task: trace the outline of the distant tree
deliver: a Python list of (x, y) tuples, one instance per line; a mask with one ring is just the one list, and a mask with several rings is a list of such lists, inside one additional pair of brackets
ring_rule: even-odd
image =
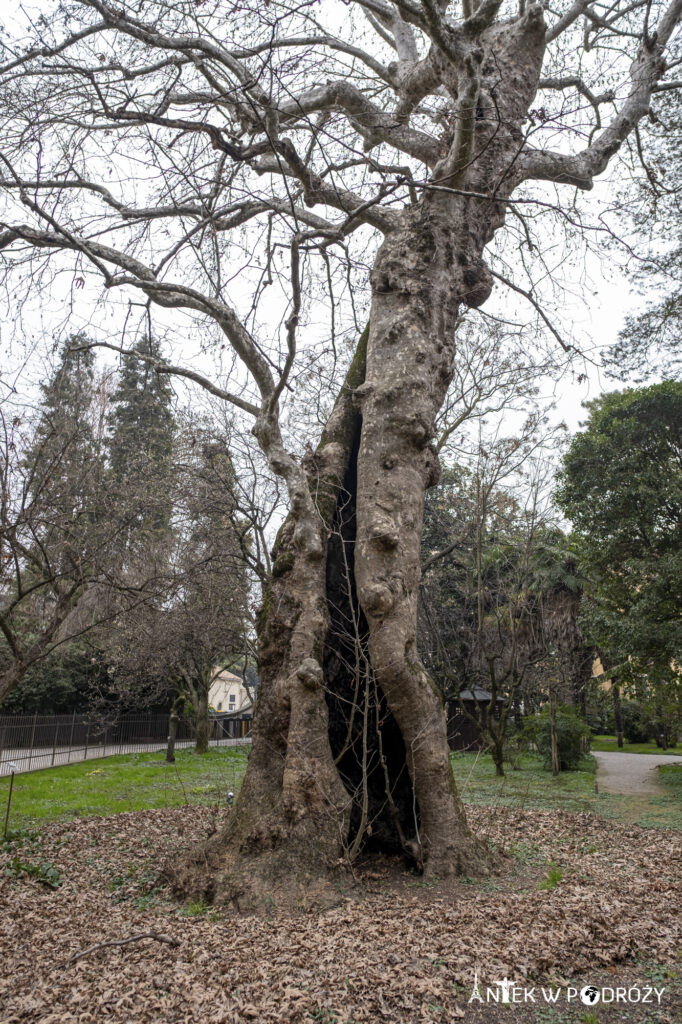
[[(525, 503), (502, 485), (512, 448), (507, 441), (497, 453), (487, 450), (484, 464), (468, 475), (461, 471), (447, 474), (443, 485), (434, 488), (427, 498), (423, 580), (420, 609), (420, 639), (425, 661), (447, 700), (457, 702), (461, 713), (478, 727), (492, 754), (497, 774), (502, 776), (511, 717), (535, 668), (548, 660), (550, 654), (543, 617), (542, 593), (535, 557), (547, 530), (533, 490)], [(460, 694), (466, 689), (473, 699), (465, 701)], [(482, 689), (490, 699), (476, 696)]]
[(235, 520), (235, 478), (226, 441), (189, 422), (176, 438), (173, 466), (165, 480), (164, 491), (172, 505), (172, 529), (167, 540), (166, 580), (162, 593), (136, 616), (110, 632), (107, 644), (113, 675), (122, 694), (132, 694), (144, 679), (148, 687), (155, 679), (157, 693), (172, 689), (186, 696), (196, 729), (196, 753), (207, 752), (210, 732), (209, 691), (218, 672), (241, 656), (249, 645), (248, 599), (249, 584), (242, 548), (245, 541)]
[[(0, 702), (24, 681), (9, 706), (15, 708), (62, 707), (70, 701), (79, 707), (85, 699), (85, 677), (91, 682), (90, 696), (99, 700), (112, 698), (104, 658), (97, 646), (108, 627), (121, 630), (127, 614), (138, 614), (145, 603), (162, 601), (169, 578), (167, 555), (161, 558), (163, 538), (168, 542), (172, 504), (167, 474), (174, 429), (167, 394), (154, 377), (146, 384), (144, 365), (134, 360), (124, 367), (109, 417), (105, 381), (99, 378), (85, 336), (69, 337), (60, 349), (54, 371), (43, 385), (37, 409), (14, 413), (7, 399), (0, 409), (0, 658)], [(75, 675), (71, 684), (64, 674), (66, 664)]]
[(558, 528), (551, 528), (544, 532), (534, 553), (533, 589), (541, 597), (543, 630), (552, 654), (560, 701), (577, 707), (582, 718), (586, 717), (588, 690), (593, 670), (596, 651), (585, 635), (581, 623), (581, 615), (584, 584), (577, 553), (566, 534)]
[(682, 383), (667, 381), (655, 386), (606, 394), (588, 404), (589, 416), (584, 429), (575, 436), (566, 455), (556, 497), (573, 524), (575, 541), (585, 579), (584, 627), (606, 659), (611, 675), (631, 689), (648, 692), (648, 699), (660, 722), (661, 742), (668, 743), (664, 722), (666, 710), (679, 692), (679, 667), (682, 651)]
[[(131, 355), (122, 358), (116, 388), (111, 397), (110, 411), (107, 418), (109, 430), (107, 443), (109, 463), (115, 487), (121, 500), (125, 500), (129, 522), (127, 537), (128, 545), (134, 550), (141, 545), (148, 552), (152, 541), (160, 541), (169, 529), (172, 506), (167, 485), (172, 466), (175, 422), (172, 404), (172, 393), (167, 379), (159, 375), (148, 363)], [(155, 339), (143, 338), (133, 347), (133, 353), (161, 359), (161, 347)]]
[(91, 353), (71, 353), (68, 343), (61, 351), (55, 371), (42, 388), (41, 404), (34, 419), (10, 414), (8, 408), (0, 409), (1, 432), (0, 455), (0, 702), (29, 670), (59, 645), (82, 634), (94, 602), (100, 614), (108, 614), (102, 602), (108, 557), (117, 529), (117, 519), (105, 517), (104, 510), (110, 511), (110, 498), (106, 487), (101, 431), (101, 409)]
[(98, 648), (91, 645), (85, 637), (61, 645), (30, 667), (22, 678), (3, 700), (0, 714), (63, 714), (75, 711), (85, 712), (91, 707), (93, 692), (100, 691), (102, 683), (102, 668)]

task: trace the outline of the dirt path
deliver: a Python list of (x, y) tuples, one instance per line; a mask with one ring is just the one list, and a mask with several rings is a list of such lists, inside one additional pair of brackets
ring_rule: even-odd
[(673, 755), (637, 754), (618, 752), (592, 752), (598, 764), (597, 783), (599, 792), (632, 795), (661, 793), (661, 786), (658, 779), (657, 766), (664, 764), (681, 764), (681, 760)]

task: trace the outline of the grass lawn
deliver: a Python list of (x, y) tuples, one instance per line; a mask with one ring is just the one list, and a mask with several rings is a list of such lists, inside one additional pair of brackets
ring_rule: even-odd
[(600, 752), (616, 752), (650, 754), (666, 754), (682, 756), (682, 744), (678, 744), (674, 747), (663, 750), (656, 746), (655, 742), (637, 743), (629, 743), (625, 740), (622, 748), (618, 748), (616, 736), (606, 735), (597, 735), (592, 737), (591, 746), (592, 750)]
[(682, 829), (682, 768), (666, 765), (659, 771), (663, 784), (660, 795), (646, 794), (635, 796), (595, 792), (596, 762), (591, 756), (583, 758), (580, 771), (564, 772), (555, 778), (544, 767), (538, 755), (522, 754), (519, 771), (506, 768), (505, 778), (497, 779), (491, 756), (457, 752), (451, 755), (458, 786), (465, 802), (487, 806), (505, 806), (532, 809), (552, 809), (576, 812), (587, 812), (626, 823), (638, 824), (644, 827)]
[(595, 800), (595, 781), (596, 763), (592, 757), (584, 758), (579, 771), (561, 773), (556, 778), (543, 767), (542, 760), (535, 754), (522, 754), (520, 762), (520, 769), (514, 770), (505, 766), (505, 778), (496, 778), (494, 764), (490, 755), (455, 752), (451, 756), (458, 787), (463, 799), (468, 803), (486, 805), (494, 804), (533, 809), (559, 809), (569, 811), (592, 811)]
[[(211, 748), (206, 755), (196, 756), (189, 750), (176, 751), (176, 764), (166, 764), (164, 751), (117, 756), (15, 775), (10, 823), (16, 827), (35, 822), (99, 815), (104, 816), (123, 812), (188, 804), (224, 804), (229, 791), (237, 793), (244, 775), (249, 747)], [(9, 783), (8, 777), (0, 780), (0, 810), (3, 821)]]
[[(238, 792), (246, 767), (248, 748), (214, 748), (200, 758), (187, 749), (177, 752), (175, 765), (165, 764), (164, 751), (117, 756), (17, 775), (15, 779), (10, 823), (14, 828), (50, 820), (68, 820), (79, 817), (105, 816), (128, 811), (195, 804), (212, 805), (225, 803), (229, 791)], [(496, 778), (491, 755), (453, 752), (452, 761), (459, 790), (465, 802), (476, 805), (595, 813), (603, 817), (653, 827), (682, 829), (682, 769), (668, 764), (661, 770), (662, 794), (637, 797), (595, 793), (595, 759), (586, 756), (579, 771), (561, 773), (556, 779), (543, 768), (541, 759), (534, 754), (522, 754), (519, 771), (508, 768), (504, 779)], [(7, 778), (0, 779), (0, 816), (3, 820), (9, 782)]]
[(671, 765), (660, 766), (659, 771), (659, 776), (662, 782), (668, 790), (670, 794), (675, 796), (682, 801), (682, 765)]

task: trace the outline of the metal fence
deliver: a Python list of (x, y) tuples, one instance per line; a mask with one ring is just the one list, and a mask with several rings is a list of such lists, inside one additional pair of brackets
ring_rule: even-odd
[[(165, 748), (169, 727), (169, 716), (162, 714), (131, 714), (114, 718), (110, 716), (74, 713), (70, 715), (44, 716), (36, 714), (28, 716), (0, 716), (0, 776), (14, 771), (23, 772), (118, 754), (159, 750)], [(251, 715), (212, 714), (210, 744), (228, 746), (246, 742), (251, 733)], [(180, 718), (178, 725), (175, 749), (194, 745), (194, 721), (190, 718)]]

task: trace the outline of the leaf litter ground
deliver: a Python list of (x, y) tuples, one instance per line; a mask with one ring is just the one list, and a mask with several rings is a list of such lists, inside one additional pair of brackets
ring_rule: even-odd
[[(482, 880), (464, 878), (449, 887), (428, 884), (390, 860), (373, 860), (339, 882), (339, 904), (325, 911), (282, 913), (271, 900), (269, 917), (247, 917), (195, 903), (180, 907), (158, 880), (159, 866), (214, 830), (223, 812), (203, 806), (145, 811), (46, 825), (37, 836), (20, 836), (0, 853), (0, 1022), (54, 1024), (290, 1022), (424, 1024), (453, 1021), (565, 1024), (611, 1021), (681, 1024), (682, 988), (677, 972), (682, 944), (682, 845), (680, 833), (617, 825), (589, 814), (469, 807), (472, 827), (509, 855), (501, 874)], [(507, 976), (520, 985), (647, 985), (653, 977), (666, 991), (660, 1006), (619, 1005), (587, 1012), (583, 1006), (469, 1005), (475, 970), (482, 986)], [(177, 944), (147, 938), (120, 946), (107, 946), (67, 963), (91, 946), (148, 932), (159, 934)]]

